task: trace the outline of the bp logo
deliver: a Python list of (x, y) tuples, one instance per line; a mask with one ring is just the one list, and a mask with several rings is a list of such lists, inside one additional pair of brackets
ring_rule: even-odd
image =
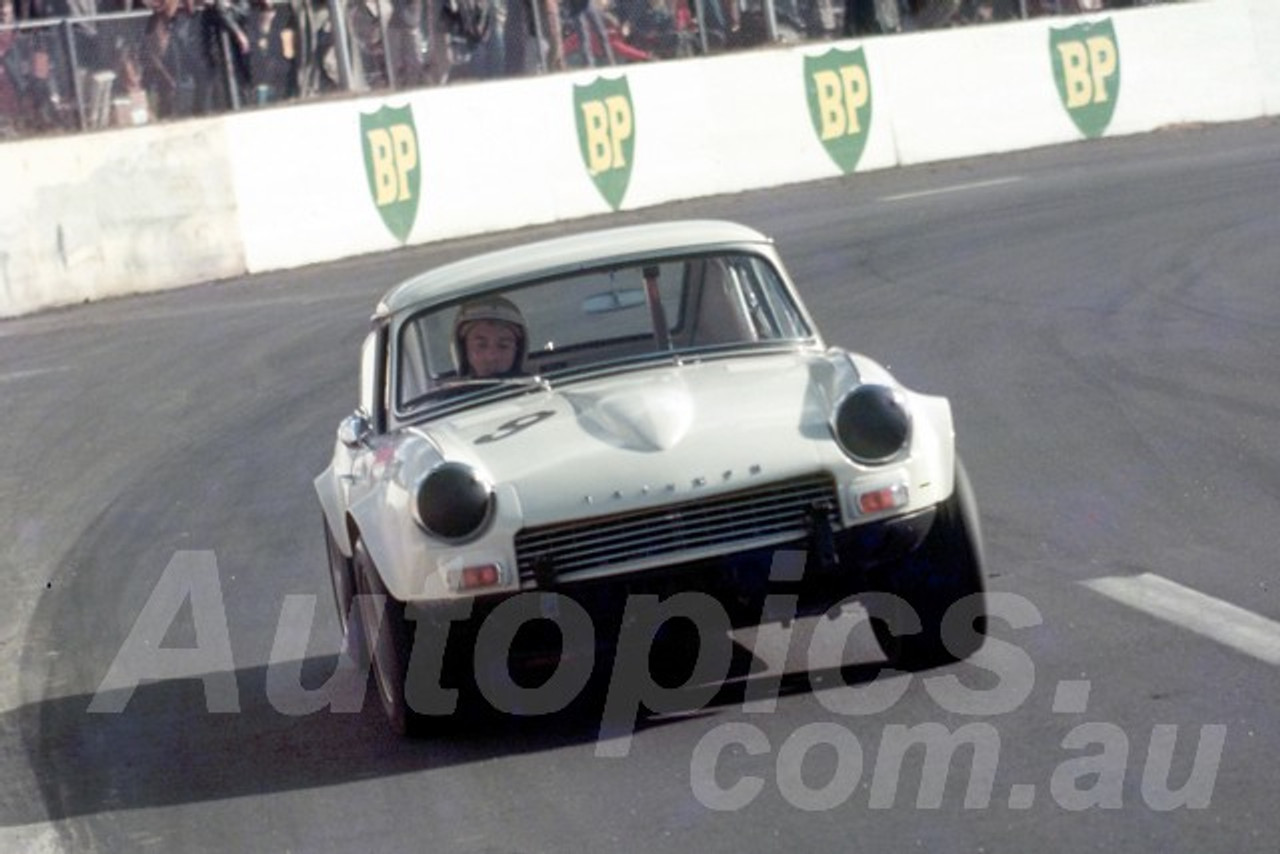
[(819, 139), (835, 163), (846, 173), (853, 173), (865, 148), (872, 116), (871, 87), (864, 49), (851, 50), (833, 49), (819, 56), (805, 56), (804, 61), (805, 86), (812, 123)]
[(359, 116), (365, 166), (370, 192), (376, 208), (387, 227), (400, 243), (406, 241), (416, 218), (420, 194), (420, 162), (418, 142), (411, 106), (394, 108), (384, 106), (376, 112)]
[(1120, 56), (1113, 23), (1109, 19), (1099, 23), (1084, 23), (1064, 29), (1050, 29), (1050, 49), (1055, 79), (1060, 98), (1072, 120), (1086, 137), (1096, 137), (1102, 135), (1113, 115), (1120, 90)]
[(635, 144), (635, 113), (626, 77), (611, 80), (602, 77), (585, 86), (574, 85), (574, 107), (580, 150), (589, 175), (608, 204), (615, 210), (620, 206), (629, 184)]

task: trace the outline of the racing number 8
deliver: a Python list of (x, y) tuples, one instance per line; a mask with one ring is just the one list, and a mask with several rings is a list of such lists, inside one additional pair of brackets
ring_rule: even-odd
[(510, 437), (524, 430), (529, 428), (554, 415), (554, 410), (540, 410), (508, 421), (502, 424), (494, 432), (481, 436), (475, 440), (475, 444), (480, 445), (496, 442)]

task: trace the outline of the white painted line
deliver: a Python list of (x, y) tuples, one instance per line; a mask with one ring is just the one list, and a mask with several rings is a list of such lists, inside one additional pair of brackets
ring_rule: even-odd
[(1011, 176), (1002, 178), (956, 185), (928, 190), (906, 193), (883, 197), (880, 201), (889, 202), (900, 201), (961, 192), (969, 190), (993, 187), (1018, 182), (1024, 180), (1022, 176)]
[(1280, 623), (1150, 573), (1134, 576), (1107, 577), (1081, 582), (1087, 587), (1113, 600), (1185, 628), (1270, 664), (1280, 666)]
[(47, 368), (32, 369), (0, 374), (0, 383), (15, 381), (46, 375), (52, 373), (64, 372), (70, 370), (70, 366), (59, 366)]

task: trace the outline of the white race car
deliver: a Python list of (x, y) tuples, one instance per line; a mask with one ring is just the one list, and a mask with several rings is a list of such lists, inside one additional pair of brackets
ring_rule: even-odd
[(603, 230), (493, 252), (430, 270), (395, 287), (379, 302), (361, 352), (359, 407), (340, 424), (331, 465), (314, 481), (324, 513), (330, 569), (340, 619), (351, 648), (368, 655), (384, 706), (396, 730), (411, 733), (455, 706), (441, 699), (528, 661), (566, 661), (567, 653), (620, 648), (643, 606), (661, 615), (652, 628), (694, 622), (700, 632), (676, 636), (691, 647), (657, 646), (668, 657), (693, 659), (714, 631), (778, 618), (766, 599), (790, 603), (782, 619), (826, 612), (860, 593), (891, 665), (912, 670), (966, 657), (980, 647), (986, 626), (981, 538), (973, 499), (956, 451), (948, 401), (910, 391), (867, 356), (827, 346), (793, 288), (771, 241), (752, 229), (721, 221), (680, 221)]

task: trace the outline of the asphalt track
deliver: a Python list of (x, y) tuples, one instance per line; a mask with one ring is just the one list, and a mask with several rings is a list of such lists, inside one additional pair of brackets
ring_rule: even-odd
[[(845, 618), (797, 626), (785, 679), (740, 667), (705, 708), (697, 691), (683, 712), (642, 720), (624, 758), (616, 740), (603, 742), (590, 706), (539, 719), (485, 720), (440, 739), (404, 743), (389, 735), (371, 694), (360, 713), (289, 714), (267, 686), (281, 659), (314, 689), (334, 670), (338, 643), (311, 480), (326, 462), (337, 421), (354, 406), (356, 351), (375, 298), (408, 272), (482, 248), (599, 223), (540, 229), (0, 321), (0, 455), (0, 674), (0, 848), (18, 851), (890, 851), (1275, 851), (1280, 827), (1274, 793), (1280, 654), (1280, 124), (1262, 122), (1089, 143), (703, 200), (607, 218), (609, 223), (694, 215), (736, 218), (773, 234), (830, 341), (876, 355), (911, 386), (952, 398), (961, 446), (983, 511), (992, 589), (1002, 596), (984, 658), (920, 676), (880, 679), (877, 647)], [(97, 695), (119, 713), (88, 711), (115, 657), (163, 579), (216, 561), (215, 583), (196, 592), (220, 598), (231, 654), (210, 680), (167, 678)], [(163, 637), (167, 649), (207, 648), (214, 636), (187, 602)], [(268, 667), (277, 635), (311, 640)], [(773, 685), (777, 703), (744, 707), (744, 698)], [(965, 744), (930, 765), (923, 745)], [(922, 742), (895, 768), (904, 733)], [(780, 637), (770, 635), (756, 651), (779, 655)]]

